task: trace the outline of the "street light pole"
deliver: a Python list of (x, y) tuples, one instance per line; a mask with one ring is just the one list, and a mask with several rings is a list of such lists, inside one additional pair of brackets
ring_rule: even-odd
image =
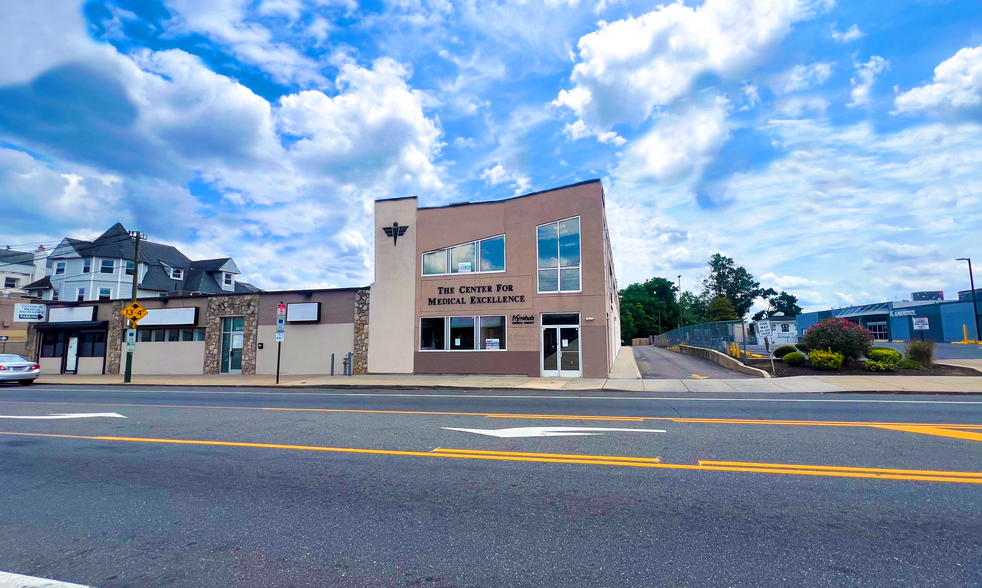
[(976, 333), (976, 341), (982, 341), (982, 326), (980, 326), (979, 311), (976, 293), (974, 285), (974, 280), (971, 261), (971, 258), (958, 258), (955, 260), (962, 260), (967, 261), (970, 277), (970, 285), (972, 297), (973, 309), (973, 313), (977, 330)]
[[(139, 280), (139, 266), (141, 243), (141, 239), (144, 237), (142, 233), (135, 231), (130, 234), (135, 238), (135, 249), (133, 263), (134, 267), (133, 274), (131, 298), (131, 304), (137, 301), (137, 291)], [(124, 383), (130, 383), (132, 375), (133, 352), (128, 347), (126, 357), (124, 377)], [(137, 323), (131, 319), (129, 329), (136, 329)]]
[(678, 275), (679, 302), (679, 328), (681, 329), (683, 326), (683, 312), (681, 298), (682, 294), (681, 285), (681, 275)]

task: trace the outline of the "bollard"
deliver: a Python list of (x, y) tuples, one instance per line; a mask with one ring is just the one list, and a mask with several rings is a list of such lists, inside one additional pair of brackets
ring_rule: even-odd
[(347, 355), (346, 361), (347, 367), (347, 373), (348, 377), (353, 375), (352, 354), (350, 351)]
[(333, 353), (331, 354), (330, 371), (330, 375), (333, 376), (335, 375), (335, 354)]

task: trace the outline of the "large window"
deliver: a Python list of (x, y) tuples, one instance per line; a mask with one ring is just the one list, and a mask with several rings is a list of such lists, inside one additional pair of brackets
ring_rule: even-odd
[(504, 235), (476, 241), (425, 253), (423, 257), (423, 276), (465, 273), (482, 273), (501, 272), (505, 271), (505, 242)]
[(420, 319), (420, 351), (468, 351), (483, 350), (487, 351), (506, 350), (505, 316), (493, 315), (489, 316), (425, 317)]
[(62, 357), (63, 355), (67, 336), (65, 332), (45, 332), (42, 337), (41, 357)]
[(106, 348), (106, 332), (93, 332), (91, 333), (82, 333), (79, 337), (78, 357), (104, 357)]
[(102, 259), (100, 267), (100, 273), (105, 274), (113, 274), (115, 270), (115, 261), (111, 259)]
[(543, 225), (537, 227), (537, 271), (538, 293), (560, 292), (581, 292), (580, 253), (580, 218), (576, 217)]

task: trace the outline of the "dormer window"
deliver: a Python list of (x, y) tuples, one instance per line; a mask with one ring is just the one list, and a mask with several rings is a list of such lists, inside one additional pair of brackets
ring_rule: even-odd
[(177, 280), (182, 280), (183, 278), (183, 270), (180, 268), (173, 268), (171, 271), (171, 278)]
[(225, 286), (232, 286), (233, 284), (233, 277), (231, 273), (227, 272), (223, 272), (223, 282)]

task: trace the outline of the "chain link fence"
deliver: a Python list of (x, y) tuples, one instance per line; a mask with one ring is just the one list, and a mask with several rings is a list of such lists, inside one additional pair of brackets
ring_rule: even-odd
[[(734, 343), (742, 343), (744, 339), (745, 327), (741, 321), (725, 321), (723, 322), (713, 322), (684, 327), (659, 335), (651, 337), (652, 344), (661, 347), (680, 345), (687, 345), (715, 350), (726, 353), (728, 346)], [(747, 332), (748, 344), (755, 343)]]

